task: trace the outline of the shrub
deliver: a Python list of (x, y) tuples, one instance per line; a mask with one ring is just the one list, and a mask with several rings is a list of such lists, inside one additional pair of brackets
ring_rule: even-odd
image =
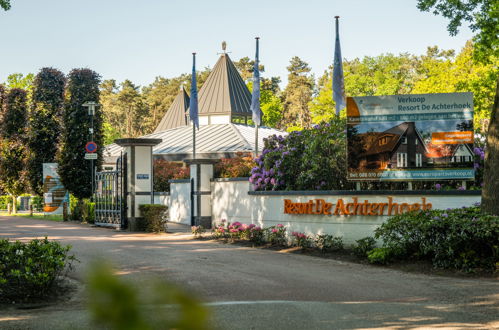
[(203, 226), (199, 225), (200, 226), (193, 226), (191, 227), (192, 233), (193, 234), (195, 238), (201, 238), (202, 236), (202, 234), (206, 232), (206, 230)]
[(215, 226), (212, 230), (212, 234), (215, 239), (217, 239), (228, 238), (229, 234), (227, 228), (225, 227), (226, 221), (227, 220), (222, 220), (220, 225)]
[(343, 242), (342, 237), (335, 237), (331, 235), (327, 234), (320, 234), (322, 235), (317, 235), (315, 239), (315, 244), (318, 249), (319, 249), (324, 253), (328, 251), (338, 251), (343, 250)]
[(250, 180), (256, 190), (313, 190), (346, 189), (354, 186), (346, 180), (345, 128), (345, 120), (335, 117), (331, 122), (314, 126), (314, 128), (292, 132), (285, 137), (275, 135), (265, 139), (264, 148), (261, 155), (256, 160), (257, 165), (252, 169)]
[(227, 228), (228, 234), (232, 240), (237, 240), (235, 239), (241, 238), (241, 232), (244, 231), (240, 222), (235, 222), (231, 224), (229, 223), (227, 224)]
[(309, 248), (311, 246), (312, 242), (311, 238), (307, 235), (304, 233), (296, 232), (292, 232), (291, 235), (293, 236), (294, 240), (294, 245), (302, 248), (303, 249)]
[(190, 170), (188, 167), (184, 167), (182, 163), (168, 161), (161, 159), (156, 159), (153, 164), (154, 170), (154, 174), (153, 181), (154, 191), (161, 192), (170, 192), (170, 185), (169, 180), (176, 179), (185, 179), (189, 178), (190, 174)]
[(286, 245), (286, 229), (283, 224), (280, 224), (266, 228), (267, 235), (268, 239), (268, 242), (272, 244), (273, 245)]
[(41, 240), (37, 239), (24, 243), (18, 241), (14, 242), (10, 242), (7, 240), (0, 240), (0, 300), (11, 302), (15, 302), (28, 301), (33, 298), (38, 298), (46, 295), (50, 292), (59, 276), (63, 275), (66, 271), (70, 270), (75, 257), (68, 254), (71, 248), (70, 246), (63, 247), (59, 242), (50, 241), (46, 238)]
[(138, 206), (144, 220), (142, 224), (139, 224), (138, 228), (144, 230), (147, 232), (151, 232), (158, 233), (166, 231), (166, 216), (167, 206), (154, 204), (142, 204)]
[(249, 177), (251, 174), (251, 170), (256, 164), (251, 154), (243, 153), (236, 153), (236, 157), (232, 158), (222, 158), (215, 166), (215, 177), (227, 178), (242, 177)]
[(265, 241), (265, 232), (262, 228), (258, 226), (254, 226), (249, 229), (249, 240), (256, 245), (260, 245), (264, 243)]
[(385, 247), (378, 247), (380, 248), (375, 248), (368, 252), (367, 257), (370, 263), (377, 264), (387, 264), (394, 259), (394, 249), (389, 248)]
[(82, 217), (82, 221), (89, 223), (94, 223), (95, 221), (95, 203), (85, 199), (83, 202), (83, 206), (81, 211)]
[(12, 203), (12, 197), (8, 195), (4, 195), (0, 196), (0, 209), (5, 210), (9, 207), (7, 205)]
[(365, 258), (367, 257), (369, 252), (374, 249), (376, 245), (376, 240), (372, 237), (366, 237), (355, 241), (357, 242), (356, 243), (355, 247), (354, 245), (353, 251), (356, 256), (360, 258)]
[[(32, 196), (30, 201), (34, 211), (37, 212), (42, 212), (43, 210), (43, 197), (39, 196)], [(0, 207), (1, 209), (1, 205)]]
[(499, 217), (482, 213), (479, 206), (454, 209), (411, 212), (391, 217), (375, 231), (375, 237), (383, 240), (383, 247), (390, 249), (398, 257), (410, 257), (431, 261), (435, 268), (451, 268), (469, 272), (479, 269), (494, 271), (499, 260)]

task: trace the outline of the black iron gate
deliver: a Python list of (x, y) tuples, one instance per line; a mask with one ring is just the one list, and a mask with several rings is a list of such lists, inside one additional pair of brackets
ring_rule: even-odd
[(96, 172), (95, 181), (95, 192), (94, 196), (95, 206), (95, 224), (99, 226), (106, 226), (124, 229), (127, 225), (126, 217), (127, 213), (127, 206), (126, 199), (127, 193), (126, 189), (127, 185), (127, 170), (126, 165), (127, 163), (126, 154), (122, 154), (118, 159), (116, 163), (116, 169), (113, 171)]

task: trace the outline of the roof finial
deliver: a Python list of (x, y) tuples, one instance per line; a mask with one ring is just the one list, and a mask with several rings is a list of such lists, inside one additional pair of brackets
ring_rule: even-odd
[(222, 47), (223, 53), (226, 53), (226, 45), (227, 47), (226, 41), (222, 41)]

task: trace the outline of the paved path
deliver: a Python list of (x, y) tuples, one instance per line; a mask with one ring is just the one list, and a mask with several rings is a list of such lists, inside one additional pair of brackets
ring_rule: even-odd
[[(119, 274), (134, 281), (138, 285), (147, 285), (150, 275), (171, 280), (194, 291), (211, 305), (217, 326), (228, 329), (342, 329), (365, 328), (499, 328), (499, 284), (494, 280), (449, 278), (406, 273), (377, 267), (267, 250), (225, 245), (217, 242), (192, 240), (189, 234), (181, 233), (156, 235), (122, 232), (72, 223), (61, 223), (29, 219), (0, 217), (0, 238), (25, 240), (45, 236), (73, 246), (73, 251), (80, 260), (71, 276), (84, 284), (88, 268), (96, 258), (104, 258), (111, 261), (119, 270)], [(6, 310), (0, 312), (0, 328), (37, 328), (52, 329), (72, 327), (88, 328), (88, 316), (84, 311), (84, 296), (81, 294), (63, 306), (51, 306), (33, 311)]]

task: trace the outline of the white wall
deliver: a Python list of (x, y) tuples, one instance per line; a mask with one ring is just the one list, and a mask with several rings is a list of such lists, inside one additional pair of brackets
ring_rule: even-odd
[(176, 222), (189, 225), (191, 216), (190, 211), (190, 182), (184, 183), (170, 183), (169, 209), (169, 221)]
[[(421, 203), (421, 198), (425, 197), (427, 203), (432, 203), (432, 209), (443, 209), (469, 206), (480, 201), (480, 195), (435, 195), (431, 194), (423, 195), (402, 194), (356, 195), (345, 194), (331, 195), (249, 195), (250, 186), (248, 181), (214, 181), (212, 185), (212, 217), (214, 225), (218, 224), (224, 219), (230, 222), (252, 223), (265, 227), (281, 224), (286, 225), (288, 233), (295, 231), (304, 232), (310, 235), (327, 234), (342, 236), (345, 244), (352, 244), (358, 239), (368, 236), (372, 236), (375, 228), (388, 219), (388, 215), (380, 216), (365, 216), (290, 214), (284, 214), (284, 200), (288, 199), (294, 202), (301, 202), (305, 203), (311, 200), (322, 199), (335, 205), (340, 197), (346, 203), (351, 203), (355, 196), (361, 202), (367, 200), (371, 203), (388, 203), (388, 197), (393, 197), (393, 202), (399, 204), (406, 203), (410, 204)], [(188, 183), (172, 183), (170, 198), (170, 220), (190, 224), (190, 188)]]
[(155, 193), (154, 196), (154, 204), (165, 205), (165, 206), (169, 206), (170, 200), (170, 196), (165, 194), (161, 194)]

